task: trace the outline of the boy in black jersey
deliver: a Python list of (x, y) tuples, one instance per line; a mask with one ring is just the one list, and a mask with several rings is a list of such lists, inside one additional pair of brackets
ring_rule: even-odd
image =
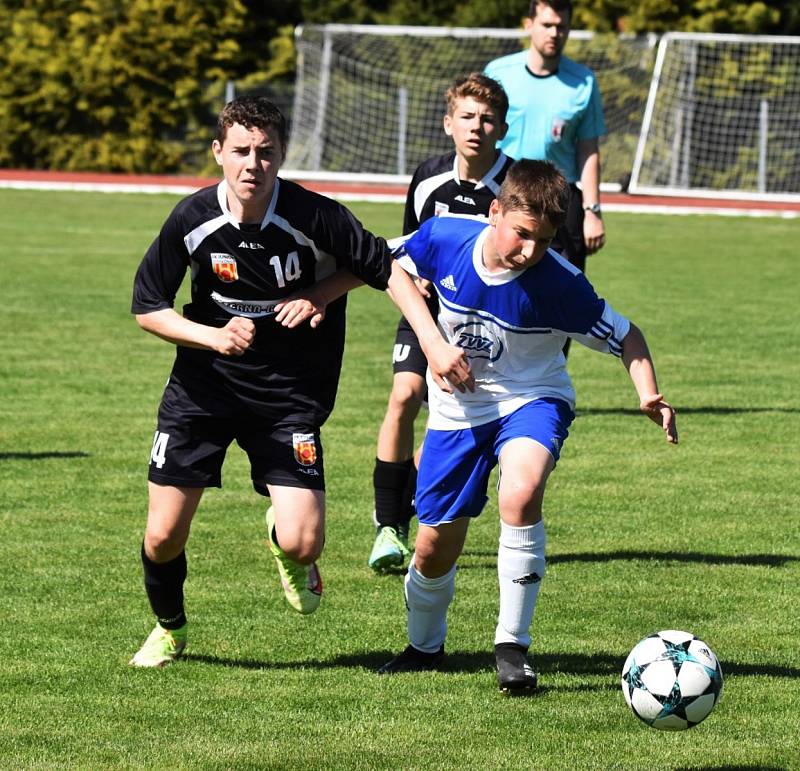
[[(135, 276), (132, 309), (141, 328), (177, 345), (176, 359), (160, 405), (149, 470), (149, 510), (141, 554), (146, 592), (157, 619), (156, 627), (130, 662), (134, 666), (159, 667), (173, 662), (185, 648), (187, 624), (182, 598), (187, 569), (184, 549), (193, 517), (206, 487), (222, 485), (220, 471), (228, 445), (234, 440), (248, 453), (254, 489), (271, 498), (267, 519), (270, 548), (275, 556), (288, 603), (302, 614), (316, 610), (323, 586), (315, 563), (324, 544), (325, 489), (320, 427), (333, 409), (344, 345), (346, 290), (363, 282), (381, 290), (390, 286), (394, 300), (413, 319), (440, 374), (459, 389), (472, 385), (463, 352), (444, 343), (411, 279), (394, 264), (385, 241), (370, 234), (342, 205), (277, 177), (286, 148), (286, 123), (280, 111), (265, 97), (240, 97), (227, 104), (220, 115), (212, 150), (225, 175), (219, 184), (199, 191), (179, 202), (148, 250)], [(188, 267), (191, 274), (191, 300), (180, 315), (171, 307)], [(326, 276), (328, 293), (315, 285)]]
[[(445, 214), (464, 214), (486, 216), (513, 160), (494, 147), (505, 136), (508, 101), (502, 85), (479, 72), (455, 79), (445, 94), (447, 109), (443, 120), (445, 133), (453, 137), (454, 151), (425, 160), (414, 173), (407, 195), (403, 229), (404, 236), (413, 232), (428, 218)], [(408, 534), (416, 476), (414, 457), (414, 423), (425, 397), (425, 374), (427, 362), (416, 336), (404, 317), (398, 326), (393, 353), (394, 377), (387, 410), (379, 433), (373, 479), (375, 494), (375, 522), (378, 532), (367, 564), (377, 571), (401, 567), (409, 555)], [(432, 316), (437, 316), (436, 294), (421, 287), (429, 301)]]

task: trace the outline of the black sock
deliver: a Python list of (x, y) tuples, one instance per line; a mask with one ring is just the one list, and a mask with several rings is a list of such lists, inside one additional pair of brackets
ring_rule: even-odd
[(375, 493), (375, 516), (379, 526), (390, 526), (394, 527), (403, 522), (404, 493), (413, 464), (413, 459), (400, 462), (387, 462), (376, 458), (373, 478)]
[(187, 575), (187, 562), (184, 550), (171, 561), (164, 563), (155, 563), (146, 554), (142, 544), (141, 555), (143, 567), (145, 589), (152, 609), (157, 618), (159, 624), (166, 629), (178, 629), (187, 622), (184, 609), (183, 585)]
[(412, 463), (403, 496), (403, 503), (400, 524), (407, 526), (415, 515), (415, 500), (417, 476), (417, 467)]

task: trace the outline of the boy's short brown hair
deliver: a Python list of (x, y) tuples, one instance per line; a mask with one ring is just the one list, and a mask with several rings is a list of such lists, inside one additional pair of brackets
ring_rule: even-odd
[(509, 169), (501, 186), (497, 199), (499, 205), (503, 212), (522, 211), (532, 215), (539, 220), (546, 220), (556, 229), (563, 225), (566, 217), (570, 191), (567, 181), (558, 169), (550, 162), (538, 160), (522, 159), (514, 163)]
[(269, 128), (275, 129), (285, 153), (288, 136), (286, 120), (279, 108), (271, 100), (262, 96), (244, 95), (235, 98), (225, 105), (218, 118), (215, 138), (219, 143), (223, 144), (229, 128), (236, 123), (241, 125), (248, 129), (256, 127), (263, 131)]
[(447, 114), (452, 116), (456, 108), (456, 100), (469, 97), (488, 105), (493, 109), (501, 122), (505, 123), (509, 105), (507, 95), (501, 84), (497, 81), (479, 72), (475, 72), (456, 78), (444, 94), (447, 107)]

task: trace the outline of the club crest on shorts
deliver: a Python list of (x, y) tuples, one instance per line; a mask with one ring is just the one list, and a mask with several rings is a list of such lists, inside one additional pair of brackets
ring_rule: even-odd
[(317, 451), (314, 434), (310, 433), (293, 433), (292, 438), (293, 449), (295, 458), (298, 463), (303, 466), (310, 466), (315, 464), (317, 459)]
[(233, 255), (225, 253), (211, 253), (211, 258), (212, 268), (215, 274), (224, 282), (233, 282), (238, 280), (238, 273), (236, 260)]

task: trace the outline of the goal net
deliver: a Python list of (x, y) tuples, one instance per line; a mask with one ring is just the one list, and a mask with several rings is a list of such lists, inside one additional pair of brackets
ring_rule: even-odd
[(800, 38), (677, 33), (667, 33), (661, 40), (632, 173), (630, 192), (800, 201)]
[[(426, 158), (452, 149), (452, 140), (443, 132), (444, 92), (456, 76), (482, 70), (491, 59), (526, 48), (529, 39), (521, 29), (442, 28), (328, 24), (301, 26), (296, 31), (298, 62), (290, 139), (285, 167), (293, 171), (334, 172), (407, 177)], [(601, 142), (603, 180), (608, 187), (628, 183), (655, 60), (655, 37), (621, 37), (572, 31), (565, 54), (595, 69), (603, 98), (608, 135)]]

